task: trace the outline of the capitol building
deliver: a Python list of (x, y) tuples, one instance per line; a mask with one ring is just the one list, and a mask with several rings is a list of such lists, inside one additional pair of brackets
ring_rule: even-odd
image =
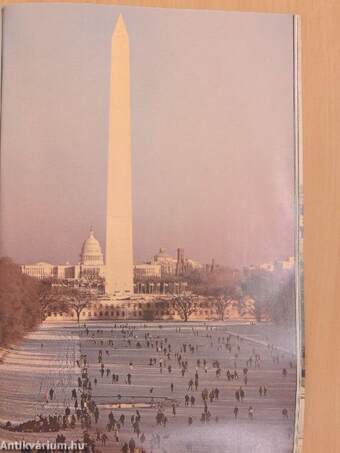
[[(160, 248), (158, 253), (149, 261), (133, 265), (134, 284), (133, 293), (138, 294), (157, 294), (180, 293), (186, 290), (187, 286), (182, 277), (187, 272), (204, 267), (199, 262), (184, 257), (184, 250), (179, 248), (177, 251), (177, 258), (175, 258), (165, 252), (164, 248)], [(96, 237), (93, 229), (91, 228), (88, 236), (84, 241), (81, 247), (80, 254), (80, 260), (78, 264), (53, 264), (43, 261), (31, 264), (25, 264), (21, 265), (22, 272), (32, 277), (42, 280), (50, 280), (56, 283), (66, 283), (69, 285), (85, 285), (92, 282), (105, 282), (105, 263), (101, 245)]]
[[(21, 265), (22, 272), (40, 280), (50, 280), (55, 285), (64, 285), (77, 287), (84, 286), (90, 287), (94, 298), (81, 313), (80, 320), (87, 321), (97, 319), (108, 319), (125, 320), (129, 319), (142, 320), (180, 320), (181, 318), (174, 308), (171, 301), (174, 295), (179, 295), (188, 292), (188, 286), (185, 280), (185, 273), (197, 269), (205, 268), (200, 263), (184, 257), (184, 250), (179, 248), (175, 259), (161, 248), (149, 262), (134, 265), (134, 273), (133, 294), (116, 296), (109, 295), (104, 291), (105, 283), (105, 263), (101, 245), (95, 236), (94, 230), (91, 228), (88, 236), (81, 246), (79, 263), (74, 265), (68, 263), (64, 264), (53, 264), (46, 262), (41, 262)], [(219, 319), (219, 315), (216, 309), (214, 298), (198, 296), (197, 301), (197, 309), (191, 316), (191, 320), (200, 320)], [(230, 319), (244, 319), (251, 322), (254, 318), (254, 302), (250, 299), (246, 301), (247, 307), (242, 315), (236, 306), (231, 307), (225, 315)], [(47, 320), (58, 321), (70, 319), (75, 319), (75, 314), (72, 310), (68, 313), (52, 311), (48, 313)]]
[(93, 229), (91, 228), (89, 236), (82, 244), (80, 255), (80, 260), (78, 264), (74, 265), (68, 264), (70, 263), (56, 265), (45, 262), (39, 262), (32, 264), (26, 264), (21, 266), (22, 272), (30, 276), (40, 279), (65, 280), (73, 280), (92, 279), (100, 277), (104, 277), (105, 273), (104, 258), (99, 241), (95, 238)]

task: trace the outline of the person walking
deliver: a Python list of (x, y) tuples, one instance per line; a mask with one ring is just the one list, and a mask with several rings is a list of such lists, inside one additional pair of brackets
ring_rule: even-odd
[(249, 419), (253, 420), (254, 416), (254, 410), (252, 406), (249, 406), (248, 411), (248, 415)]
[(96, 424), (98, 423), (99, 417), (99, 411), (97, 406), (96, 406), (94, 411), (95, 423)]
[(236, 420), (238, 418), (238, 414), (239, 410), (237, 406), (235, 406), (233, 412), (234, 412), (234, 416)]
[(188, 391), (192, 391), (193, 389), (193, 379), (190, 379), (188, 383)]
[(108, 441), (108, 437), (104, 432), (101, 436), (101, 440), (102, 446), (105, 446), (106, 444), (107, 439)]

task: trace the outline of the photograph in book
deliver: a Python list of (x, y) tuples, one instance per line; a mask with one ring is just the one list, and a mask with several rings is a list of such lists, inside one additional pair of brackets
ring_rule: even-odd
[(38, 449), (111, 453), (256, 453), (297, 453), (302, 444), (304, 378), (302, 330), (302, 233), (303, 221), (300, 128), (298, 18), (292, 15), (71, 4), (28, 4), (3, 7), (1, 26), (1, 209), (0, 292), (0, 448)]

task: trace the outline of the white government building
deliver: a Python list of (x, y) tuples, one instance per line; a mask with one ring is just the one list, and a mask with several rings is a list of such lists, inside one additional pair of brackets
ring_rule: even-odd
[[(25, 264), (21, 265), (22, 272), (30, 276), (40, 279), (63, 280), (91, 280), (100, 277), (105, 279), (105, 270), (104, 257), (100, 243), (96, 238), (93, 229), (91, 228), (88, 238), (83, 242), (80, 253), (80, 260), (78, 264), (73, 265), (69, 263), (63, 264), (52, 264), (44, 261), (31, 264)], [(188, 258), (184, 258), (182, 249), (177, 249), (179, 250), (177, 259), (165, 253), (165, 250), (161, 248), (149, 263), (134, 264), (134, 276), (136, 280), (151, 279), (157, 280), (164, 276), (175, 275), (178, 273), (178, 265), (183, 259), (185, 269), (193, 269), (202, 268), (201, 264)]]
[(104, 258), (99, 241), (95, 238), (93, 229), (91, 228), (89, 236), (82, 244), (79, 263), (75, 265), (67, 264), (53, 264), (46, 262), (39, 262), (32, 264), (26, 264), (21, 266), (22, 272), (30, 276), (40, 279), (75, 280), (79, 280), (83, 278), (100, 277), (104, 277)]
[[(186, 282), (181, 282), (176, 279), (166, 282), (166, 280), (160, 281), (161, 275), (176, 275), (180, 262), (183, 258), (185, 265), (196, 266), (200, 264), (183, 257), (183, 250), (179, 248), (177, 260), (164, 252), (161, 248), (151, 262), (134, 265), (134, 271), (135, 277), (134, 294), (118, 297), (94, 291), (92, 300), (81, 313), (80, 320), (85, 321), (102, 319), (129, 320), (180, 320), (179, 315), (171, 304), (171, 300), (174, 294), (179, 294), (186, 290)], [(102, 249), (91, 228), (88, 238), (82, 244), (79, 263), (75, 265), (68, 264), (62, 265), (43, 262), (21, 266), (22, 272), (35, 278), (74, 282), (101, 277), (105, 278), (105, 267)], [(192, 315), (190, 319), (195, 320), (215, 320), (220, 318), (212, 298), (201, 297), (197, 298), (197, 309)], [(230, 319), (243, 319), (247, 321), (253, 321), (254, 302), (250, 299), (246, 301), (247, 308), (244, 313), (240, 313), (237, 307), (230, 307), (226, 312), (226, 316)], [(59, 321), (76, 319), (76, 315), (71, 309), (69, 313), (59, 312), (51, 309), (46, 320)], [(143, 278), (150, 279), (147, 283), (141, 283)]]

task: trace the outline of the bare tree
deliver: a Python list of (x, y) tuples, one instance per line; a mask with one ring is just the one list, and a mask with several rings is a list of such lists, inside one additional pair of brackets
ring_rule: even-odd
[(268, 316), (271, 320), (273, 315), (273, 306), (277, 300), (278, 282), (276, 273), (260, 269), (248, 273), (245, 278), (242, 284), (243, 292), (246, 295), (254, 299), (255, 303), (255, 314), (257, 321), (260, 321)]
[(186, 322), (187, 322), (190, 316), (197, 310), (198, 306), (196, 297), (192, 296), (180, 295), (182, 296), (177, 296), (172, 299), (172, 304), (174, 308), (182, 319)]
[(90, 292), (73, 289), (66, 294), (66, 301), (69, 308), (69, 309), (74, 311), (77, 317), (77, 321), (79, 325), (81, 314), (86, 307), (88, 307), (89, 303), (90, 303), (94, 296)]
[(53, 286), (53, 281), (46, 280), (39, 282), (38, 295), (38, 300), (41, 312), (41, 318), (44, 319), (48, 316), (50, 312), (68, 312), (68, 307), (64, 299), (65, 289), (57, 286)]
[(217, 312), (219, 315), (221, 320), (223, 321), (224, 319), (225, 313), (227, 309), (228, 308), (232, 307), (233, 302), (233, 298), (229, 297), (221, 296), (220, 297), (216, 299), (215, 304)]
[(223, 322), (225, 314), (227, 309), (236, 306), (241, 306), (243, 300), (241, 297), (241, 290), (237, 286), (232, 285), (226, 286), (221, 290), (222, 294), (215, 300), (215, 304), (217, 312)]

